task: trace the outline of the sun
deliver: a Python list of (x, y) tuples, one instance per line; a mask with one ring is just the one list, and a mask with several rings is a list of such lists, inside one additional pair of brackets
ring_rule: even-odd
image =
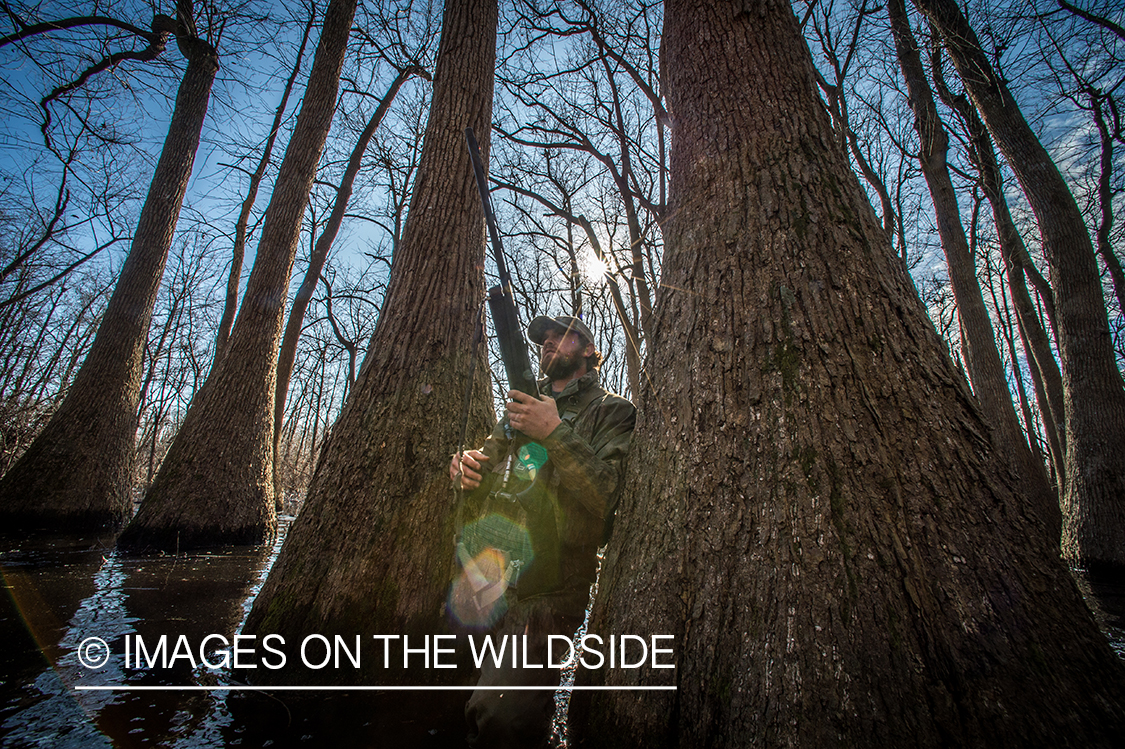
[(577, 257), (579, 272), (584, 283), (590, 286), (599, 286), (604, 285), (610, 269), (606, 261), (595, 254), (591, 247), (587, 246), (580, 250)]

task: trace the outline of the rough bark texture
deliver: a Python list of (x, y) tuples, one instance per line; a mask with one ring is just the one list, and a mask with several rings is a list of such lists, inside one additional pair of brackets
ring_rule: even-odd
[[(316, 242), (304, 277), (292, 304), (279, 351), (274, 412), (273, 457), (275, 468), (278, 460), (286, 400), (299, 339), (303, 328), (305, 315), (333, 243), (342, 224), (352, 192), (354, 183), (370, 141), (402, 85), (413, 75), (425, 73), (419, 67), (411, 66), (400, 71), (372, 115), (357, 141), (341, 179), (329, 218)], [(349, 371), (349, 383), (353, 373)]]
[(958, 199), (947, 165), (949, 141), (938, 113), (909, 21), (904, 0), (888, 0), (887, 9), (899, 62), (906, 82), (919, 140), (919, 162), (933, 202), (937, 227), (960, 320), (968, 375), (986, 422), (993, 429), (993, 443), (1008, 455), (1020, 483), (1019, 501), (1031, 503), (1042, 515), (1049, 536), (1055, 543), (1059, 539), (1061, 524), (1058, 496), (1051, 488), (1043, 465), (1032, 453), (1021, 429), (998, 350), (993, 326), (976, 274), (976, 266), (960, 219)]
[[(429, 121), (402, 241), (395, 254), (383, 309), (355, 387), (322, 453), (304, 505), (244, 627), (247, 633), (280, 633), (290, 642), (310, 633), (354, 635), (376, 633), (421, 636), (444, 630), (443, 605), (451, 575), (454, 502), (447, 473), (450, 454), (456, 449), (471, 354), (472, 331), (483, 296), (483, 215), (463, 136), (464, 127), (471, 125), (486, 148), (491, 119), (497, 12), (496, 0), (470, 0), (446, 5)], [(478, 445), (486, 436), (492, 417), (487, 377), (478, 369), (468, 441)], [(331, 680), (353, 677), (343, 671), (312, 674), (256, 674), (254, 678)], [(384, 673), (380, 659), (365, 659), (363, 676), (383, 683), (402, 676)], [(467, 671), (409, 671), (410, 681), (463, 677)]]
[(590, 677), (613, 685), (676, 684), (678, 692), (576, 692), (570, 726), (579, 746), (1110, 746), (1123, 734), (1125, 673), (1093, 622), (1067, 572), (1036, 528), (1039, 519), (1013, 496), (1016, 479), (992, 446), (978, 409), (947, 355), (837, 144), (815, 95), (811, 63), (788, 2), (734, 4), (671, 0), (666, 5), (662, 69), (674, 124), (663, 282), (630, 465), (590, 627), (599, 634), (674, 634), (676, 670), (612, 669)]
[(125, 263), (93, 343), (64, 400), (42, 432), (0, 483), (0, 513), (6, 524), (81, 529), (122, 525), (132, 512), (131, 485), (143, 352), (153, 309), (200, 138), (219, 59), (213, 47), (198, 39), (181, 39), (180, 46), (189, 62), (180, 85), (170, 125)]
[(332, 0), (325, 12), (325, 20), (303, 102), (267, 208), (257, 255), (226, 354), (220, 358), (197, 394), (137, 514), (118, 541), (121, 548), (139, 549), (149, 547), (171, 550), (228, 543), (258, 543), (271, 536), (277, 526), (273, 490), (272, 436), (276, 360), (288, 285), (303, 216), (321, 152), (331, 123), (340, 74), (356, 4), (355, 0)]
[(1038, 220), (1057, 308), (1057, 329), (1064, 388), (1066, 448), (1066, 486), (1062, 494), (1064, 555), (1075, 564), (1091, 567), (1125, 567), (1125, 388), (1117, 368), (1094, 249), (1079, 210), (1060, 173), (1024, 119), (1004, 82), (995, 74), (974, 33), (954, 0), (913, 0), (915, 4), (941, 34), (968, 93), (1021, 184)]

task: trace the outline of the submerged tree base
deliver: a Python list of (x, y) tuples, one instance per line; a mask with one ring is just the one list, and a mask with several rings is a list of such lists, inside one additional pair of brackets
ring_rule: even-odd
[(43, 510), (38, 512), (0, 511), (0, 521), (6, 532), (39, 533), (104, 533), (113, 534), (120, 530), (128, 519), (123, 513), (108, 511), (87, 511), (77, 510), (70, 512), (51, 510)]
[(220, 528), (185, 525), (180, 527), (161, 527), (147, 528), (131, 524), (119, 537), (116, 545), (118, 550), (127, 553), (141, 553), (149, 551), (164, 551), (174, 553), (218, 546), (248, 546), (266, 544), (274, 540), (276, 531), (262, 524), (257, 524), (227, 528)]
[(112, 423), (94, 421), (85, 434), (75, 434), (73, 425), (88, 415), (71, 413), (82, 409), (61, 409), (0, 482), (0, 519), (7, 528), (32, 530), (38, 528), (63, 531), (119, 530), (130, 517), (133, 507), (128, 492), (132, 445), (130, 429), (115, 429)]
[[(138, 512), (119, 537), (117, 545), (122, 551), (135, 552), (157, 550), (171, 553), (209, 547), (231, 545), (256, 545), (270, 542), (276, 536), (277, 518), (272, 498), (261, 491), (255, 498), (248, 499), (245, 491), (238, 496), (200, 495), (194, 501), (190, 498), (176, 502), (160, 501), (161, 497), (151, 492)], [(226, 517), (222, 517), (215, 511), (219, 507), (227, 507)]]

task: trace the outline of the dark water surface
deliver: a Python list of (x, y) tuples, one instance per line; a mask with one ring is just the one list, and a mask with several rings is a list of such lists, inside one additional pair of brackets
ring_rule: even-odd
[[(171, 644), (181, 633), (194, 645), (213, 632), (231, 637), (241, 626), (293, 519), (285, 516), (277, 541), (269, 548), (226, 548), (181, 555), (120, 556), (113, 550), (111, 538), (40, 537), (0, 538), (0, 564), (7, 594), (0, 598), (0, 745), (16, 747), (223, 747), (227, 746), (432, 747), (464, 746), (463, 706), (467, 692), (374, 692), (78, 691), (76, 685), (209, 685), (238, 683), (229, 673), (183, 664), (169, 669), (125, 669), (122, 656), (126, 636), (141, 635), (147, 643), (169, 634)], [(1125, 580), (1080, 578), (1080, 584), (1116, 653), (1125, 660)], [(91, 637), (102, 638), (115, 656), (95, 671), (79, 663), (79, 644)]]
[[(0, 604), (0, 745), (16, 747), (174, 747), (397, 746), (442, 747), (463, 745), (465, 692), (383, 693), (370, 692), (78, 691), (75, 686), (123, 685), (138, 686), (237, 684), (238, 679), (181, 658), (173, 668), (124, 669), (125, 637), (140, 635), (150, 644), (169, 634), (169, 648), (182, 633), (195, 648), (209, 633), (230, 637), (239, 630), (293, 519), (284, 517), (277, 542), (270, 548), (228, 547), (190, 554), (122, 556), (113, 551), (111, 538), (40, 537), (0, 539), (0, 563), (7, 592)], [(79, 663), (79, 644), (92, 636), (104, 641), (114, 655), (96, 671)], [(93, 645), (88, 654), (95, 659), (101, 655)], [(221, 659), (209, 648), (213, 663)]]

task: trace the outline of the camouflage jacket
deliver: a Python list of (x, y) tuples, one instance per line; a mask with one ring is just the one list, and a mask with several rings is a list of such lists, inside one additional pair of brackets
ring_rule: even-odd
[[(558, 394), (551, 392), (549, 380), (540, 381), (540, 390), (554, 396), (562, 423), (547, 437), (538, 441), (546, 450), (547, 460), (538, 479), (549, 501), (557, 534), (557, 583), (553, 580), (549, 587), (561, 589), (587, 586), (595, 580), (597, 548), (606, 541), (608, 525), (616, 508), (617, 497), (636, 419), (636, 410), (631, 402), (601, 388), (597, 371), (593, 370), (571, 382)], [(511, 444), (504, 432), (509, 419), (506, 414), (481, 449), (489, 456), (488, 469), (502, 477)], [(553, 562), (556, 549), (535, 551)], [(545, 592), (523, 585), (520, 592)]]

